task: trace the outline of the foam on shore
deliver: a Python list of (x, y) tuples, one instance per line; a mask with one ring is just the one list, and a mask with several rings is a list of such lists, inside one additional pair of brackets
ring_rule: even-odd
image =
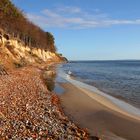
[(105, 93), (101, 91), (95, 87), (84, 83), (73, 79), (67, 74), (63, 71), (64, 70), (59, 69), (58, 74), (58, 76), (64, 79), (81, 90), (87, 95), (101, 104), (115, 111), (132, 118), (140, 121), (140, 109), (137, 108), (123, 101), (116, 98)]

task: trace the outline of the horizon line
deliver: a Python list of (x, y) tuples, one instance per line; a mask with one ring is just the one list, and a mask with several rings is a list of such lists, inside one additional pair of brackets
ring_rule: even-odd
[(140, 61), (140, 59), (102, 59), (98, 60), (100, 59), (94, 60), (95, 59), (91, 60), (93, 59), (85, 60), (87, 59), (83, 60), (67, 60), (70, 61)]

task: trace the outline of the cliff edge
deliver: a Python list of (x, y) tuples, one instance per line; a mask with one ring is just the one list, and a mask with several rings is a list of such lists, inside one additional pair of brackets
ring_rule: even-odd
[(38, 63), (38, 64), (50, 62), (58, 62), (56, 63), (62, 62), (66, 62), (67, 60), (67, 59), (60, 55), (56, 52), (46, 51), (45, 49), (41, 48), (36, 48), (30, 47), (24, 44), (24, 42), (16, 38), (11, 37), (10, 35), (6, 33), (1, 29), (0, 30), (0, 63), (6, 66), (7, 67), (16, 67), (25, 66), (31, 64)]

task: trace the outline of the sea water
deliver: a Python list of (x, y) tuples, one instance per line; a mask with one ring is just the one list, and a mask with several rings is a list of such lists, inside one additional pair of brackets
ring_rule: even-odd
[(68, 63), (63, 65), (62, 65), (61, 69), (63, 69), (67, 74), (69, 70), (70, 71), (72, 72), (72, 77), (75, 79), (90, 85), (96, 87), (100, 90), (110, 95), (125, 101), (139, 108), (140, 108), (140, 61), (72, 61)]

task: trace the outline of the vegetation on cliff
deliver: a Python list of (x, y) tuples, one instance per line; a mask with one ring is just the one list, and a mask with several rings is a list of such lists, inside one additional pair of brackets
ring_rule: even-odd
[(11, 37), (20, 39), (21, 40), (22, 40), (25, 45), (32, 47), (45, 49), (47, 51), (56, 52), (56, 50), (54, 38), (52, 34), (48, 32), (44, 32), (41, 28), (37, 26), (27, 19), (25, 15), (24, 15), (22, 11), (15, 7), (15, 5), (9, 0), (0, 0), (0, 28), (1, 28), (7, 32)]

